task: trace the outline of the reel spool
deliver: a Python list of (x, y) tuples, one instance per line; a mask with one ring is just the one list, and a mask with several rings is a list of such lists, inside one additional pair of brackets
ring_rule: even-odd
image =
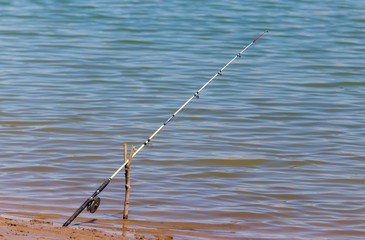
[(94, 196), (94, 199), (88, 204), (87, 209), (90, 213), (92, 213), (96, 212), (96, 211), (98, 208), (100, 204), (101, 200), (97, 195), (95, 198)]

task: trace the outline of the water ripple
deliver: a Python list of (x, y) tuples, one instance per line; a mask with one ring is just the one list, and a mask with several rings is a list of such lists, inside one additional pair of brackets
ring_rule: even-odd
[[(3, 212), (45, 216), (57, 222), (62, 222), (108, 177), (122, 164), (122, 144), (127, 143), (138, 146), (229, 60), (266, 28), (271, 30), (214, 81), (165, 128), (135, 159), (132, 166), (133, 187), (130, 211), (133, 224), (139, 227), (170, 228), (182, 233), (175, 238), (210, 239), (214, 237), (225, 239), (256, 238), (281, 239), (361, 239), (364, 234), (364, 149), (364, 80), (364, 11), (360, 1), (262, 1), (250, 2), (224, 1), (215, 2), (199, 1), (135, 1), (128, 3), (113, 1), (16, 1), (0, 2), (2, 12), (0, 19), (0, 135), (1, 199)], [(92, 226), (118, 225), (124, 188), (123, 176), (118, 176), (102, 194), (103, 204), (96, 214), (82, 213), (83, 217), (97, 220)]]

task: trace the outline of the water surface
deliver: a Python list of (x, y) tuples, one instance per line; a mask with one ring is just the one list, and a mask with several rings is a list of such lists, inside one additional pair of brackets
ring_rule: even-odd
[[(233, 57), (267, 28), (268, 33), (248, 49), (245, 55), (230, 66), (172, 121), (154, 138), (150, 147), (144, 149), (133, 159), (130, 227), (170, 229), (174, 238), (209, 239), (213, 238), (328, 239), (362, 239), (365, 233), (364, 122), (365, 84), (365, 53), (364, 8), (359, 1), (258, 1), (242, 2), (225, 0), (213, 3), (209, 1), (25, 1), (0, 2), (0, 165), (2, 213), (42, 216), (62, 224), (101, 183), (122, 164), (122, 144), (127, 143), (139, 146), (200, 87)], [(82, 223), (95, 218), (90, 227), (120, 226), (124, 187), (124, 175), (120, 174), (101, 194), (102, 205), (94, 215), (84, 212), (73, 223)]]

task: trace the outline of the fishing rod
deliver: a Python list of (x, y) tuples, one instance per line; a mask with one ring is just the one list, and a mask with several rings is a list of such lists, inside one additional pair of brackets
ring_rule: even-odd
[(96, 211), (100, 204), (100, 200), (99, 195), (118, 173), (127, 165), (129, 161), (139, 153), (145, 146), (149, 144), (152, 139), (176, 116), (185, 106), (195, 98), (199, 100), (199, 93), (212, 81), (218, 76), (222, 76), (222, 71), (226, 69), (236, 58), (241, 56), (246, 50), (268, 31), (267, 29), (242, 50), (234, 57), (222, 68), (210, 79), (196, 92), (192, 96), (173, 114), (144, 142), (133, 154), (127, 161), (106, 180), (102, 183), (98, 189), (87, 199), (63, 225), (64, 226), (68, 226), (85, 208), (92, 213)]

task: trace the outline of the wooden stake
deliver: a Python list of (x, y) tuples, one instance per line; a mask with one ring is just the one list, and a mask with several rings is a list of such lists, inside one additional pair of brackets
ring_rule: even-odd
[(124, 162), (128, 162), (125, 167), (125, 188), (126, 190), (125, 195), (124, 210), (123, 215), (123, 219), (128, 219), (128, 212), (129, 204), (130, 190), (131, 186), (130, 185), (130, 168), (131, 162), (133, 155), (135, 147), (133, 145), (130, 152), (129, 161), (127, 158), (127, 147), (125, 143), (124, 148)]
[[(128, 148), (127, 144), (124, 144), (124, 162), (125, 164), (128, 160), (127, 156)], [(126, 201), (124, 203), (123, 218), (124, 220), (124, 214), (126, 206)], [(125, 199), (126, 199), (127, 185), (127, 184), (126, 185), (125, 183), (126, 190), (125, 195)], [(125, 177), (125, 180), (126, 182), (127, 183), (127, 178)], [(128, 176), (127, 175), (127, 173), (125, 173), (125, 176)], [(126, 172), (126, 167), (125, 170)]]

